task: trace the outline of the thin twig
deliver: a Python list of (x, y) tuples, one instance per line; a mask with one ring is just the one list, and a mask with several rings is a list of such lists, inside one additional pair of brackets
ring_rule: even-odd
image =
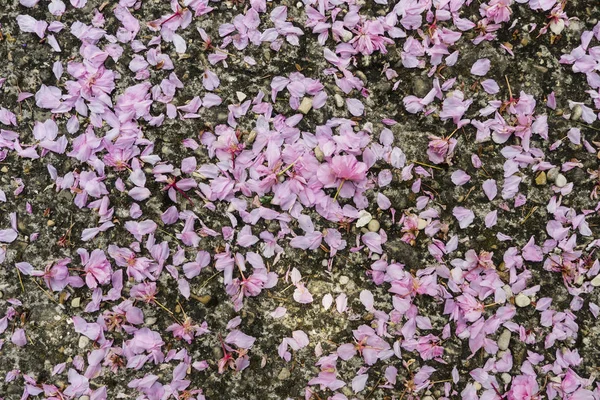
[(47, 297), (57, 304), (62, 308), (65, 308), (64, 305), (59, 302), (49, 293), (34, 279), (33, 280), (33, 281)]
[(373, 388), (367, 395), (365, 398), (365, 400), (371, 397), (381, 382), (383, 378), (384, 377), (380, 377), (379, 379)]
[(538, 208), (538, 206), (534, 206), (526, 216), (521, 220), (520, 224), (521, 224), (525, 223)]
[(206, 280), (203, 284), (199, 289), (201, 289), (205, 287), (212, 279), (218, 275), (219, 275), (219, 272), (217, 272), (214, 274)]
[(25, 292), (23, 283), (22, 278), (20, 272), (21, 271), (17, 268), (16, 268), (19, 280), (23, 294)]
[(434, 168), (434, 169), (443, 170), (443, 168), (436, 166), (421, 162), (414, 160), (413, 159), (412, 163), (427, 167)]
[(587, 124), (585, 124), (579, 121), (572, 121), (580, 125), (593, 130), (598, 131), (600, 132), (600, 128), (597, 128)]

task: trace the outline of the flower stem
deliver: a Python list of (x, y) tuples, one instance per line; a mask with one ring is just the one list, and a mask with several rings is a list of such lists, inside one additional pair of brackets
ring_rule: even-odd
[(343, 186), (346, 181), (347, 180), (343, 179), (342, 180), (335, 194), (333, 199), (336, 200)]

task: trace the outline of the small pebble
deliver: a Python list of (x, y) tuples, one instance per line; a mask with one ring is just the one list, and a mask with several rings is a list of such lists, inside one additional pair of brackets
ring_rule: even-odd
[[(355, 75), (360, 79), (364, 82), (363, 83), (367, 84), (368, 82), (366, 75), (362, 72), (363, 71), (358, 70), (356, 72), (355, 70)], [(364, 60), (363, 61), (364, 63)]]
[(501, 376), (502, 381), (506, 384), (508, 384), (510, 383), (512, 379), (511, 375), (505, 372), (506, 373), (502, 373)]
[(509, 348), (511, 337), (511, 331), (507, 329), (505, 329), (500, 336), (497, 343), (498, 343), (498, 348), (501, 350), (506, 350)]
[(324, 158), (324, 154), (322, 150), (321, 150), (319, 146), (317, 146), (314, 148), (314, 152), (315, 156), (319, 162), (322, 162)]
[(213, 357), (217, 359), (221, 358), (223, 355), (223, 354), (222, 350), (220, 346), (213, 346), (212, 349)]
[(73, 308), (77, 308), (80, 307), (81, 299), (80, 297), (76, 297), (71, 301), (71, 305)]
[(341, 285), (346, 285), (349, 281), (349, 277), (347, 276), (342, 275), (342, 277), (341, 275), (339, 281)]
[(84, 395), (80, 397), (79, 396), (79, 400), (90, 400), (90, 397), (88, 395)]
[(531, 299), (527, 296), (521, 293), (515, 297), (515, 304), (519, 307), (526, 307), (530, 305), (531, 303)]
[(290, 371), (286, 368), (282, 368), (278, 375), (278, 379), (281, 380), (287, 380), (290, 376), (291, 375)]
[(510, 286), (509, 285), (505, 285), (501, 288), (505, 291), (507, 298), (513, 297), (513, 295), (514, 295)]
[(600, 286), (600, 274), (596, 276), (591, 280), (591, 282), (592, 286), (596, 287)]
[(304, 114), (307, 114), (312, 108), (312, 102), (313, 102), (312, 98), (308, 97), (304, 97), (298, 109), (298, 111)]
[(202, 304), (206, 304), (205, 305), (209, 303), (211, 299), (211, 297), (210, 295), (207, 295), (203, 296), (199, 296), (198, 298), (198, 302), (199, 300)]
[(571, 119), (575, 121), (579, 120), (581, 118), (583, 111), (581, 106), (580, 105), (576, 105), (573, 109), (572, 112)]
[(79, 348), (84, 349), (82, 348), (86, 348), (90, 341), (90, 340), (88, 337), (84, 336), (80, 336), (78, 344)]
[(51, 220), (48, 220), (47, 222), (47, 226), (51, 227), (55, 225), (55, 221)]
[(544, 185), (548, 182), (547, 181), (546, 173), (543, 171), (536, 177), (535, 182), (538, 185)]
[(562, 174), (558, 174), (555, 181), (556, 186), (560, 188), (564, 187), (567, 183), (567, 181), (566, 177)]
[(547, 179), (552, 182), (554, 182), (559, 174), (560, 169), (557, 167), (550, 169), (547, 174)]
[(340, 108), (344, 107), (344, 100), (340, 94), (335, 94), (334, 98), (337, 107)]
[(374, 219), (373, 219), (368, 223), (367, 227), (369, 231), (374, 232), (375, 232), (379, 231), (380, 227), (380, 222)]
[(248, 135), (246, 138), (245, 142), (248, 144), (252, 144), (255, 140), (257, 135), (257, 132), (254, 130), (252, 130)]

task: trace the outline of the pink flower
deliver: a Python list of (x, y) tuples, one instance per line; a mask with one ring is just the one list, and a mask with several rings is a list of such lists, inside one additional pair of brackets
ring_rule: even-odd
[(442, 138), (435, 136), (430, 136), (430, 141), (428, 145), (427, 153), (429, 160), (435, 164), (449, 163), (454, 153), (454, 149), (457, 143), (457, 140), (453, 138)]
[(357, 161), (356, 157), (352, 155), (345, 155), (341, 156), (333, 156), (331, 163), (331, 169), (337, 178), (349, 181), (363, 181), (366, 177), (366, 172), (368, 168), (365, 163)]
[(524, 375), (519, 375), (513, 379), (510, 391), (507, 394), (507, 400), (534, 400), (537, 396), (539, 389), (538, 384), (534, 376)]
[(201, 325), (193, 324), (191, 318), (187, 317), (181, 325), (176, 323), (169, 326), (167, 329), (168, 332), (173, 332), (174, 337), (183, 339), (190, 345), (193, 339), (193, 338), (204, 334), (209, 332), (206, 321), (204, 321)]
[(512, 10), (509, 8), (513, 1), (511, 0), (492, 0), (487, 4), (483, 3), (480, 8), (480, 12), (482, 16), (487, 17), (495, 23), (500, 23), (509, 21)]
[(455, 124), (459, 127), (470, 121), (468, 120), (461, 120), (461, 119), (472, 103), (472, 99), (466, 100), (464, 98), (465, 96), (463, 92), (459, 90), (455, 90), (452, 92), (450, 92), (448, 96), (444, 99), (443, 104), (442, 110), (439, 115), (442, 121), (452, 119)]
[(456, 302), (463, 314), (466, 320), (470, 322), (474, 322), (478, 320), (481, 316), (484, 309), (483, 304), (479, 302), (476, 298), (469, 294), (466, 293), (457, 297)]
[[(62, 291), (69, 283), (69, 273), (67, 265), (69, 264), (71, 260), (67, 258), (58, 261), (54, 264), (48, 264), (45, 269), (43, 276), (43, 278), (47, 286), (53, 291)], [(79, 277), (75, 277), (80, 281), (82, 285), (83, 283)]]
[(393, 44), (393, 40), (390, 39), (383, 36), (385, 32), (382, 23), (378, 20), (368, 20), (358, 27), (357, 35), (350, 41), (356, 50), (365, 55), (369, 55), (378, 50), (384, 54), (387, 53), (386, 48), (386, 44)]
[(254, 268), (253, 274), (247, 277), (242, 276), (241, 280), (236, 278), (232, 283), (226, 286), (226, 291), (232, 298), (234, 304), (234, 308), (237, 312), (243, 307), (243, 297), (254, 297), (259, 295), (262, 290), (271, 288), (275, 286), (277, 282), (277, 274), (274, 272), (268, 272), (266, 268)]
[(155, 282), (145, 282), (133, 286), (130, 291), (130, 295), (132, 298), (139, 299), (147, 303), (150, 303), (154, 301), (157, 290)]
[(88, 287), (93, 289), (97, 287), (99, 283), (101, 285), (109, 283), (112, 273), (112, 268), (103, 251), (99, 249), (93, 250), (90, 256), (86, 249), (80, 249), (76, 252), (80, 255), (82, 264), (84, 264), (84, 270), (86, 274), (85, 280)]
[(328, 356), (320, 358), (316, 365), (320, 367), (321, 370), (318, 377), (311, 379), (308, 383), (308, 385), (319, 385), (323, 388), (327, 388), (333, 391), (345, 386), (345, 382), (337, 379), (337, 370), (336, 365), (338, 356), (334, 354)]

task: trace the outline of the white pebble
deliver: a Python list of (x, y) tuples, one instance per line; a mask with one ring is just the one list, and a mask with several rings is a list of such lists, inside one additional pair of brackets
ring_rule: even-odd
[(521, 293), (517, 295), (515, 299), (515, 304), (519, 307), (526, 307), (530, 305), (531, 303), (531, 299), (527, 296)]
[(376, 232), (379, 231), (380, 227), (380, 224), (378, 220), (372, 219), (368, 224), (367, 229), (372, 232)]
[(312, 109), (312, 102), (313, 102), (312, 98), (308, 97), (304, 97), (298, 109), (301, 113), (306, 114)]
[(581, 118), (583, 111), (582, 107), (580, 105), (576, 105), (573, 109), (572, 112), (571, 119), (575, 121), (579, 120)]
[(511, 333), (512, 332), (507, 329), (505, 329), (500, 336), (497, 343), (498, 343), (498, 348), (501, 350), (507, 350), (509, 346), (511, 338)]
[(80, 336), (78, 344), (79, 348), (83, 349), (84, 348), (89, 344), (90, 340), (88, 337), (84, 336)]
[(592, 286), (596, 287), (600, 286), (600, 274), (596, 276), (591, 280), (591, 282)]
[(560, 170), (558, 167), (553, 167), (555, 168), (550, 169), (547, 174), (547, 179), (550, 181), (554, 182), (556, 179), (558, 175)]
[(507, 299), (508, 298), (513, 297), (513, 293), (511, 287), (508, 285), (504, 285), (502, 288), (506, 294)]
[(555, 182), (556, 186), (560, 188), (564, 187), (567, 183), (567, 181), (566, 177), (562, 174), (558, 174)]

